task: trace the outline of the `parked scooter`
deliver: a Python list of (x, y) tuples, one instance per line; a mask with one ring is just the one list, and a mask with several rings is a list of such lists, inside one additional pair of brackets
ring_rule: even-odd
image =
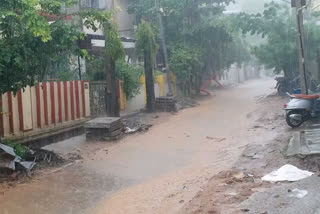
[(295, 128), (301, 126), (304, 122), (313, 118), (320, 118), (320, 96), (318, 95), (306, 95), (298, 94), (292, 95), (288, 93), (287, 94), (289, 95), (290, 99), (289, 103), (288, 103), (284, 105), (284, 109), (286, 112), (286, 120), (287, 124), (293, 128)]

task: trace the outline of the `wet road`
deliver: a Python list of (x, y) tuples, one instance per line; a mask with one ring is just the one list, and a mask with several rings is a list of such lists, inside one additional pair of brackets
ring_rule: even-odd
[[(235, 88), (218, 91), (215, 97), (202, 101), (199, 107), (184, 110), (175, 115), (165, 117), (147, 133), (134, 135), (127, 137), (117, 144), (85, 143), (83, 137), (78, 137), (70, 141), (71, 145), (79, 145), (79, 148), (87, 151), (85, 159), (60, 171), (43, 176), (34, 181), (16, 186), (0, 196), (0, 213), (7, 214), (87, 214), (154, 213), (175, 213), (197, 193), (210, 177), (222, 170), (230, 168), (241, 153), (244, 145), (248, 144), (247, 140), (248, 136), (254, 134), (248, 132), (248, 128), (253, 119), (247, 115), (256, 109), (258, 97), (268, 94), (273, 90), (274, 80), (254, 80)], [(56, 148), (67, 152), (69, 148), (60, 144)], [(221, 142), (211, 138), (227, 138)]]

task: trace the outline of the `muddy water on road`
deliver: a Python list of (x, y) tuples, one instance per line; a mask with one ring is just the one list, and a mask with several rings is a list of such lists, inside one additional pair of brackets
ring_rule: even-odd
[[(255, 136), (255, 133), (248, 132), (248, 128), (255, 118), (255, 114), (248, 117), (248, 113), (253, 112), (256, 108), (257, 100), (262, 96), (268, 94), (272, 91), (273, 81), (252, 81), (239, 87), (218, 92), (214, 98), (202, 102), (200, 107), (184, 111), (175, 117), (169, 118), (167, 122), (161, 124), (145, 135), (136, 136), (135, 139), (128, 139), (132, 147), (148, 151), (156, 151), (156, 155), (147, 160), (143, 158), (147, 163), (141, 164), (142, 169), (141, 174), (151, 169), (158, 171), (158, 175), (146, 181), (118, 192), (111, 197), (100, 203), (99, 207), (94, 213), (100, 214), (123, 213), (176, 213), (186, 203), (188, 203), (208, 180), (212, 176), (220, 171), (230, 168), (242, 153), (243, 146), (251, 142), (248, 140), (261, 140), (259, 136)], [(264, 140), (273, 138), (273, 136), (263, 136)], [(137, 155), (132, 161), (139, 159)], [(163, 173), (159, 172), (159, 168), (163, 170)]]
[[(132, 135), (111, 146), (99, 144), (98, 149), (84, 160), (56, 173), (44, 176), (35, 181), (12, 188), (0, 197), (0, 213), (16, 214), (21, 213), (27, 214), (82, 213), (102, 214), (141, 213), (172, 213), (176, 212), (195, 195), (208, 180), (212, 176), (220, 171), (230, 168), (241, 154), (244, 145), (249, 144), (250, 140), (262, 138), (247, 130), (255, 117), (248, 114), (256, 109), (258, 97), (268, 94), (273, 90), (274, 80), (254, 80), (235, 88), (217, 91), (216, 96), (202, 101), (201, 106), (183, 111), (176, 115), (165, 117), (147, 133)], [(263, 136), (266, 138), (274, 136)]]

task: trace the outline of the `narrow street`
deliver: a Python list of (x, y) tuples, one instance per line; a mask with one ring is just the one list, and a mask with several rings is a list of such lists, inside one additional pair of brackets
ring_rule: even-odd
[[(255, 143), (262, 144), (275, 138), (278, 134), (276, 130), (270, 131), (263, 129), (252, 130), (256, 120), (265, 112), (259, 108), (261, 100), (274, 91), (275, 83), (273, 79), (261, 79), (259, 80), (252, 80), (242, 85), (217, 91), (213, 97), (201, 99), (199, 107), (186, 109), (175, 114), (164, 114), (159, 117), (152, 128), (147, 133), (139, 133), (126, 137), (119, 142), (112, 144), (97, 142), (85, 142), (84, 136), (77, 137), (68, 141), (64, 142), (64, 146), (51, 145), (57, 152), (68, 153), (70, 148), (75, 144), (83, 158), (58, 171), (48, 172), (41, 176), (37, 176), (34, 180), (5, 189), (3, 194), (0, 194), (0, 214), (57, 214), (118, 214), (149, 213), (164, 214), (181, 212), (183, 208), (188, 208), (188, 204), (208, 182), (217, 173), (231, 169), (237, 162), (248, 144)], [(281, 113), (281, 106), (272, 110)]]

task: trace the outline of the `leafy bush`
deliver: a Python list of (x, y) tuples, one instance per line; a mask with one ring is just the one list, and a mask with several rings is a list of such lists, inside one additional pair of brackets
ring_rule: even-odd
[(143, 74), (143, 69), (141, 66), (128, 64), (126, 62), (122, 61), (117, 61), (116, 66), (116, 78), (124, 81), (124, 88), (126, 95), (128, 99), (132, 98), (140, 92), (140, 88), (141, 84), (140, 82), (140, 78)]
[[(126, 95), (128, 99), (132, 98), (139, 93), (140, 87), (140, 78), (143, 74), (143, 68), (139, 65), (134, 65), (126, 63), (124, 60), (118, 60), (116, 63), (116, 78), (124, 81), (124, 88)], [(95, 58), (94, 58), (88, 62), (87, 78), (90, 80), (97, 81), (106, 80), (105, 63), (104, 58), (101, 56), (95, 56)]]
[(196, 75), (197, 70), (195, 69), (198, 67), (202, 67), (201, 58), (202, 54), (200, 48), (181, 46), (177, 46), (173, 49), (170, 61), (171, 69), (175, 75), (176, 75), (179, 82), (178, 83), (181, 89), (186, 93), (189, 89), (190, 91), (192, 78)]

